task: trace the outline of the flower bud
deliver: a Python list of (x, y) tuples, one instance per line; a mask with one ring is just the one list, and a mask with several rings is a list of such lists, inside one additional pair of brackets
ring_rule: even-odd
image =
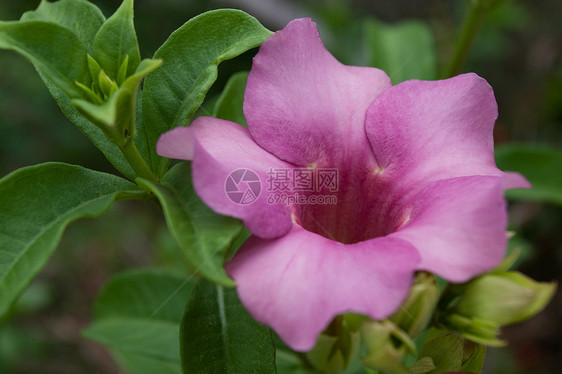
[(435, 307), (439, 298), (439, 291), (433, 275), (425, 272), (421, 272), (416, 275), (415, 282), (410, 291), (409, 295), (395, 314), (390, 317), (390, 320), (396, 324), (401, 329), (407, 333), (410, 337), (414, 338), (424, 331), (432, 318)]
[(307, 359), (315, 368), (327, 373), (337, 373), (346, 369), (353, 358), (357, 355), (360, 344), (359, 327), (365, 317), (349, 314), (348, 315), (336, 317), (327, 329), (318, 337), (316, 346), (310, 351), (306, 353)]
[(407, 353), (415, 354), (416, 350), (414, 344), (406, 332), (403, 331), (390, 320), (385, 320), (381, 321), (371, 321), (363, 323), (361, 330), (361, 335), (366, 345), (368, 355), (362, 358), (363, 364), (372, 369), (392, 374), (408, 374), (411, 372), (403, 365), (402, 361)]
[(519, 322), (529, 318), (541, 311), (551, 299), (556, 289), (556, 283), (543, 283), (535, 281), (518, 272), (510, 271), (495, 271), (479, 277), (462, 286), (463, 292), (456, 302), (449, 307), (444, 320), (447, 327), (459, 332), (474, 341), (491, 345), (502, 345), (501, 341), (496, 338), (499, 328), (503, 325)]
[(100, 70), (100, 72), (98, 78), (98, 84), (105, 100), (106, 100), (113, 95), (113, 93), (117, 91), (119, 87), (118, 87), (116, 82), (111, 79), (105, 72), (104, 70)]
[(88, 62), (91, 75), (98, 74), (90, 88), (79, 82), (75, 83), (81, 90), (85, 99), (75, 99), (71, 101), (72, 105), (86, 118), (102, 130), (107, 139), (120, 147), (124, 147), (134, 138), (135, 132), (134, 121), (138, 87), (143, 78), (162, 64), (161, 60), (146, 59), (140, 62), (135, 73), (127, 77), (124, 76), (128, 62), (128, 56), (126, 56), (120, 67), (118, 81), (124, 81), (119, 85), (109, 77), (94, 59), (88, 55)]

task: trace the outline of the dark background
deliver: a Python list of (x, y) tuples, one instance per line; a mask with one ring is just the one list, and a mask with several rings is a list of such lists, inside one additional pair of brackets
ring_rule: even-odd
[[(55, 255), (21, 300), (9, 320), (0, 323), (0, 373), (115, 373), (119, 371), (109, 354), (100, 346), (81, 337), (80, 330), (89, 324), (91, 308), (99, 287), (113, 274), (124, 269), (150, 265), (180, 268), (181, 259), (157, 209), (147, 204), (128, 202), (117, 204), (102, 219), (78, 221), (69, 227)], [(562, 1), (551, 0), (533, 2), (505, 1), (488, 15), (464, 71), (473, 71), (487, 79), (495, 91), (500, 113), (495, 132), (496, 144), (511, 142), (541, 144), (562, 148)], [(255, 16), (270, 30), (280, 29), (293, 18), (308, 16), (317, 22), (327, 46), (343, 63), (361, 65), (361, 30), (354, 21), (370, 17), (389, 22), (415, 18), (427, 21), (434, 33), (439, 64), (442, 68), (450, 57), (459, 26), (469, 0), (334, 1), (230, 0), (137, 0), (136, 5), (136, 25), (143, 58), (150, 57), (170, 33), (192, 17), (206, 10), (224, 7), (240, 8)], [(35, 72), (31, 64), (12, 52), (0, 50), (0, 177), (23, 166), (50, 161), (68, 162), (111, 173), (116, 172), (102, 155), (62, 114)], [(547, 309), (531, 320), (504, 329), (504, 336), (511, 344), (505, 349), (490, 349), (485, 368), (485, 373), (558, 373), (562, 371), (561, 311), (562, 299), (559, 291)], [(525, 258), (518, 269), (539, 281), (560, 280), (562, 265), (562, 207), (548, 204), (520, 202), (510, 204), (511, 220), (525, 242)], [(253, 51), (220, 66), (218, 80), (210, 95), (218, 93), (230, 74), (242, 70), (249, 70)], [(4, 1), (0, 2), (0, 20), (16, 20), (24, 11), (34, 9), (40, 1), (18, 0)], [(94, 0), (107, 17), (119, 6), (120, 1)]]

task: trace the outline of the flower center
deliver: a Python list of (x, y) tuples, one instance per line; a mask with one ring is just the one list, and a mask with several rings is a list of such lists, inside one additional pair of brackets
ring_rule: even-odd
[(405, 196), (396, 189), (381, 169), (372, 170), (363, 167), (350, 170), (338, 170), (338, 183), (337, 190), (331, 191), (324, 189), (307, 194), (306, 204), (296, 205), (293, 215), (297, 223), (307, 230), (316, 233), (332, 240), (346, 244), (350, 244), (388, 235), (396, 231), (407, 223), (410, 218), (410, 210), (404, 202)]

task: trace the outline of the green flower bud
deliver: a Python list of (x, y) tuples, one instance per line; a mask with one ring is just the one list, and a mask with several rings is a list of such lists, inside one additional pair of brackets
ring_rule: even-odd
[(76, 84), (84, 94), (86, 100), (80, 99), (72, 100), (72, 103), (81, 114), (101, 129), (108, 140), (120, 147), (124, 147), (131, 142), (135, 134), (135, 128), (134, 124), (137, 95), (137, 91), (141, 81), (145, 76), (160, 66), (163, 61), (146, 59), (141, 61), (133, 75), (125, 77), (129, 60), (127, 56), (122, 63), (119, 72), (118, 81), (124, 81), (119, 85), (111, 79), (92, 57), (88, 55), (88, 62), (91, 74), (99, 74), (90, 88), (78, 82)]
[(391, 374), (410, 374), (410, 371), (403, 365), (402, 361), (407, 353), (415, 354), (416, 350), (415, 345), (406, 332), (403, 331), (390, 320), (385, 320), (381, 321), (371, 321), (363, 323), (360, 331), (362, 338), (366, 345), (368, 355), (362, 358), (363, 364), (369, 368)]
[(112, 94), (117, 91), (119, 87), (118, 87), (116, 82), (111, 79), (105, 72), (104, 70), (100, 70), (100, 72), (98, 78), (98, 82), (100, 89), (103, 94), (104, 99), (110, 98)]
[(509, 272), (505, 271), (485, 275), (470, 282), (463, 296), (454, 310), (460, 314), (472, 317), (495, 322), (499, 325), (503, 325), (518, 322), (529, 318), (541, 311), (551, 299), (556, 288), (555, 283), (544, 283), (538, 282), (518, 272)]
[(453, 303), (449, 306), (440, 320), (449, 328), (462, 334), (466, 337), (474, 341), (490, 345), (503, 345), (502, 341), (497, 339), (499, 328), (503, 325), (519, 322), (529, 318), (541, 311), (551, 299), (556, 289), (556, 283), (543, 283), (535, 281), (518, 272), (510, 271), (495, 271), (476, 278), (464, 285), (457, 286), (455, 292), (460, 294)]
[(124, 60), (120, 66), (118, 71), (117, 82), (118, 85), (122, 85), (125, 81), (127, 77), (127, 71), (129, 63), (129, 56), (127, 55)]
[(416, 275), (415, 282), (411, 289), (407, 298), (402, 304), (400, 308), (390, 319), (394, 323), (411, 337), (414, 338), (420, 334), (425, 330), (433, 316), (434, 310), (439, 298), (439, 291), (433, 275), (425, 272), (421, 272)]
[(306, 353), (307, 359), (315, 368), (327, 373), (337, 373), (346, 369), (353, 358), (357, 355), (360, 344), (360, 337), (358, 329), (365, 317), (350, 314), (336, 317), (330, 325), (318, 338), (316, 346), (310, 351)]
[(100, 74), (102, 69), (98, 63), (91, 55), (87, 54), (88, 67), (89, 69), (91, 79), (93, 83), (93, 87), (92, 88), (95, 92), (99, 93), (100, 91), (99, 82), (98, 84), (99, 76)]

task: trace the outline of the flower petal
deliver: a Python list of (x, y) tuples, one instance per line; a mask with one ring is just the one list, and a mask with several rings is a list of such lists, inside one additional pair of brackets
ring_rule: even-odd
[(419, 252), (421, 259), (419, 269), (433, 272), (450, 281), (463, 282), (476, 275), (492, 269), (502, 261), (507, 244), (506, 229), (507, 222), (506, 203), (503, 197), (503, 181), (501, 177), (485, 176), (470, 176), (432, 182), (410, 199), (411, 211), (409, 220), (401, 229), (389, 236), (409, 241)]
[(272, 240), (264, 240), (254, 237), (250, 238), (227, 266), (227, 272), (236, 280), (241, 301), (257, 320), (272, 327), (291, 348), (301, 351), (310, 350), (315, 344), (317, 337), (336, 315), (351, 311), (368, 315), (376, 319), (385, 318), (398, 308), (410, 288), (414, 270), (419, 260), (416, 250), (406, 242), (398, 239), (382, 237), (358, 243), (345, 245), (305, 230), (294, 224), (291, 231), (283, 237)]
[(346, 66), (337, 61), (325, 48), (314, 23), (309, 19), (297, 19), (288, 24), (284, 29), (275, 33), (264, 42), (255, 58), (248, 78), (244, 102), (244, 113), (252, 136), (260, 146), (282, 159), (300, 166), (315, 164), (336, 166), (349, 163), (350, 158), (373, 165), (374, 159), (364, 132), (364, 116), (369, 105), (377, 96), (391, 85), (390, 80), (383, 71), (373, 68)]
[[(486, 81), (475, 74), (471, 73), (440, 81), (426, 81), (410, 80), (392, 87), (381, 94), (369, 108), (366, 115), (366, 131), (377, 161), (384, 174), (399, 181), (400, 185), (404, 186), (456, 177), (474, 175), (504, 175), (496, 166), (494, 159), (493, 136), (493, 128), (497, 113), (497, 106), (492, 89)], [(507, 187), (528, 187), (523, 178), (519, 179), (508, 177)]]
[(516, 172), (504, 172), (503, 177), (504, 189), (521, 188), (532, 188), (532, 186), (526, 178), (520, 174)]
[[(256, 235), (263, 238), (275, 238), (289, 231), (292, 223), (288, 206), (281, 204), (269, 204), (267, 200), (271, 193), (276, 191), (266, 191), (267, 171), (271, 168), (292, 168), (293, 166), (278, 159), (261, 148), (254, 142), (246, 128), (234, 123), (210, 117), (199, 117), (188, 127), (178, 127), (162, 135), (157, 144), (157, 150), (159, 154), (166, 157), (192, 160), (192, 182), (197, 195), (211, 208), (218, 213), (242, 219), (249, 230)], [(257, 196), (255, 200), (247, 203), (241, 203), (244, 193), (253, 190)], [(252, 173), (260, 179), (256, 183), (243, 181)], [(250, 170), (250, 174), (245, 174), (244, 170)], [(240, 192), (235, 191), (238, 186)]]

